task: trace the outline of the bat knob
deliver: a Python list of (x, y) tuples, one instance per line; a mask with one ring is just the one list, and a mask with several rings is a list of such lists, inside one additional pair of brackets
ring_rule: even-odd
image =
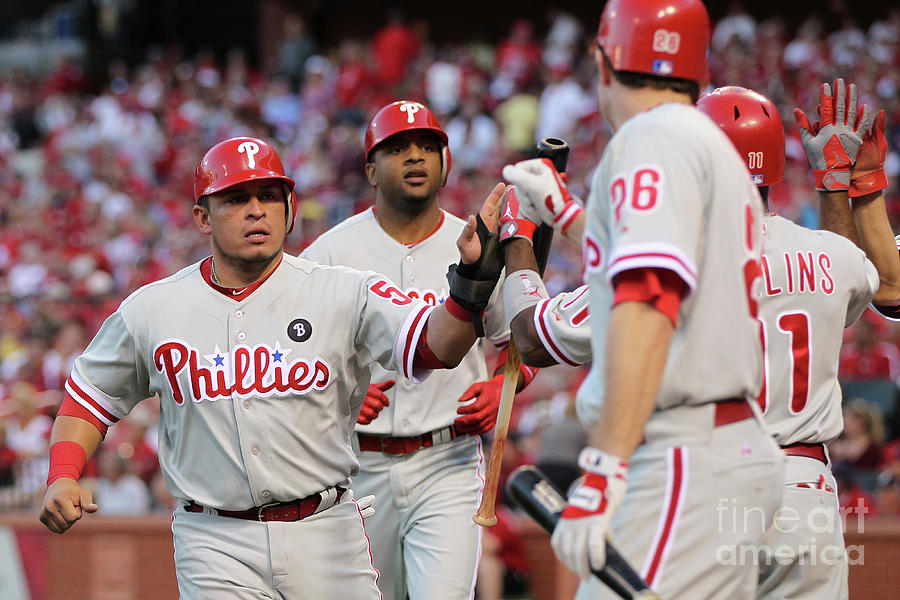
[(485, 527), (494, 527), (497, 523), (497, 519), (496, 515), (485, 516), (483, 515), (477, 514), (473, 516), (473, 522), (478, 525)]

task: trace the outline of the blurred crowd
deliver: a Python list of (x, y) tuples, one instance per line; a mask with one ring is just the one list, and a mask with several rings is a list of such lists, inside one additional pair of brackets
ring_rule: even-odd
[[(536, 139), (550, 135), (570, 141), (569, 182), (574, 193), (586, 197), (591, 173), (610, 134), (597, 110), (592, 81), (595, 70), (588, 53), (595, 23), (584, 24), (565, 12), (551, 9), (545, 22), (512, 20), (503, 39), (437, 45), (423, 24), (392, 13), (371, 39), (343, 39), (335, 46), (323, 47), (299, 15), (284, 20), (273, 68), (263, 70), (249, 63), (241, 47), (219, 57), (207, 51), (187, 56), (177, 47), (151, 47), (138, 65), (113, 60), (102, 83), (87, 80), (85, 65), (64, 58), (51, 73), (38, 75), (14, 70), (0, 74), (0, 482), (0, 508), (31, 507), (43, 493), (50, 425), (73, 361), (109, 313), (133, 290), (207, 256), (208, 239), (196, 233), (190, 212), (194, 168), (204, 151), (217, 141), (241, 134), (272, 140), (297, 184), (300, 218), (286, 249), (296, 254), (325, 229), (369, 205), (375, 197), (364, 176), (363, 130), (374, 111), (395, 99), (420, 99), (438, 115), (448, 134), (453, 161), (448, 184), (440, 193), (442, 207), (460, 216), (477, 208), (496, 181), (504, 164), (531, 155)], [(742, 85), (764, 93), (776, 103), (786, 124), (788, 161), (785, 181), (771, 189), (771, 208), (801, 224), (815, 228), (817, 198), (793, 118), (793, 107), (814, 110), (821, 82), (840, 76), (858, 84), (862, 102), (887, 112), (889, 207), (894, 225), (900, 223), (897, 181), (900, 165), (900, 10), (896, 7), (864, 28), (847, 15), (820, 14), (793, 28), (777, 16), (759, 22), (737, 7), (715, 24), (711, 57), (713, 86)], [(896, 395), (900, 372), (900, 326), (869, 314), (847, 332), (841, 375), (856, 386), (845, 407), (845, 434), (830, 448), (848, 505), (861, 497), (872, 512), (900, 514), (900, 448)], [(110, 439), (87, 469), (104, 512), (171, 508), (156, 462), (155, 404), (151, 399), (109, 432)], [(544, 370), (517, 408), (512, 462), (538, 462), (563, 486), (573, 478), (579, 426), (572, 413), (572, 394), (585, 371), (558, 367)], [(551, 294), (581, 283), (580, 250), (560, 241), (551, 253), (547, 281)]]

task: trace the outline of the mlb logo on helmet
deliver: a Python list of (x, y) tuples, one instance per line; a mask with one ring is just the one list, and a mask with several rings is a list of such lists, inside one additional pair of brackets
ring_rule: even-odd
[(765, 175), (761, 173), (755, 173), (757, 174), (752, 174), (752, 178), (753, 182), (756, 186), (760, 186), (765, 184)]
[(668, 60), (658, 59), (653, 60), (651, 69), (653, 74), (664, 76), (668, 76), (672, 74), (674, 70), (674, 66), (672, 61)]

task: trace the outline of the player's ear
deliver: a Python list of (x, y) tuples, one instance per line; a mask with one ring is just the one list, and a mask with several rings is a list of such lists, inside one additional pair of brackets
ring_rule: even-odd
[(371, 186), (377, 188), (377, 181), (375, 175), (376, 171), (375, 162), (367, 162), (365, 165), (366, 176)]
[(202, 204), (194, 204), (192, 215), (195, 222), (201, 232), (207, 235), (211, 234), (210, 216), (208, 208)]

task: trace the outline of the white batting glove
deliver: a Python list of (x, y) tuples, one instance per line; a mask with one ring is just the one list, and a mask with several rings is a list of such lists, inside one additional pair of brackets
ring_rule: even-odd
[(524, 160), (503, 168), (503, 176), (507, 181), (515, 186), (521, 209), (528, 214), (538, 214), (543, 222), (554, 227), (559, 233), (563, 234), (583, 209), (578, 199), (570, 195), (564, 179), (556, 170), (552, 162), (548, 158)]
[(585, 472), (584, 480), (571, 494), (551, 537), (551, 543), (556, 556), (570, 569), (583, 578), (589, 576), (592, 570), (602, 569), (606, 560), (606, 540), (610, 533), (611, 517), (623, 501), (626, 489), (627, 463), (615, 456), (591, 447), (585, 447), (579, 455), (579, 465)]
[(368, 495), (363, 497), (356, 501), (361, 514), (364, 519), (369, 517), (375, 514), (375, 509), (373, 505), (375, 499), (375, 495)]

